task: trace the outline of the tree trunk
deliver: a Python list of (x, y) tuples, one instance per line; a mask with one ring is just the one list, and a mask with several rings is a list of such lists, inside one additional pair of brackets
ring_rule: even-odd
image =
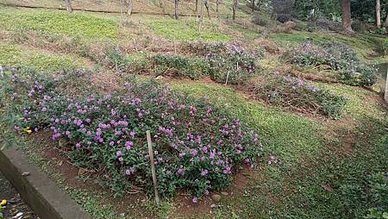
[(195, 12), (198, 13), (198, 0), (196, 0), (195, 3)]
[(237, 7), (238, 5), (238, 0), (233, 0), (232, 13), (233, 11), (232, 18), (234, 20), (235, 20)]
[(201, 4), (199, 18), (199, 25), (198, 29), (200, 33), (202, 29), (203, 17), (203, 7), (204, 3), (203, 0), (201, 0)]
[(217, 15), (218, 17), (219, 8), (220, 0), (216, 0), (216, 9)]
[(376, 0), (376, 24), (377, 28), (381, 28), (381, 7), (380, 0)]
[(175, 0), (174, 3), (175, 1), (175, 12), (174, 13), (175, 19), (178, 19), (178, 14), (179, 0)]
[(133, 4), (132, 0), (125, 0), (127, 1), (127, 5), (128, 11), (127, 10), (128, 15), (131, 15), (132, 13), (133, 8)]
[(208, 0), (204, 0), (204, 5), (207, 11), (207, 12), (209, 19), (211, 18), (210, 15), (209, 7)]
[(252, 0), (252, 12), (256, 11), (255, 10), (255, 0)]
[(351, 4), (350, 0), (342, 0), (342, 23), (343, 29), (346, 33), (350, 34), (354, 33), (351, 26)]
[(71, 13), (72, 11), (73, 13), (73, 9), (71, 4), (71, 0), (65, 0), (67, 11)]
[(386, 31), (388, 34), (388, 14), (387, 14), (385, 22)]

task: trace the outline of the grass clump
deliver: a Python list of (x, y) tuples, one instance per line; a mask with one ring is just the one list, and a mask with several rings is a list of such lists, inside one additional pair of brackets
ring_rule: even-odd
[(307, 41), (289, 52), (286, 56), (288, 60), (292, 63), (304, 66), (329, 66), (336, 74), (336, 78), (345, 84), (359, 86), (372, 86), (376, 81), (376, 74), (377, 70), (374, 68), (366, 65), (359, 60), (353, 49), (346, 45), (332, 42), (317, 44), (311, 41)]
[(262, 99), (271, 104), (285, 107), (298, 112), (317, 113), (337, 120), (341, 115), (346, 103), (346, 99), (343, 97), (332, 93), (325, 89), (319, 88), (312, 85), (301, 79), (295, 78), (288, 76), (279, 76), (277, 75), (272, 77), (258, 80), (258, 81), (251, 84), (249, 89), (254, 98)]
[(145, 133), (149, 129), (153, 136), (156, 164), (159, 186), (159, 192), (164, 196), (172, 196), (177, 190), (184, 189), (190, 190), (194, 196), (193, 202), (210, 191), (224, 189), (232, 182), (232, 175), (244, 164), (253, 165), (261, 151), (261, 146), (257, 134), (251, 129), (222, 110), (203, 100), (195, 99), (172, 91), (168, 88), (151, 81), (143, 82), (129, 80), (122, 91), (105, 96), (93, 95), (78, 95), (78, 97), (71, 97), (58, 90), (63, 81), (51, 79), (28, 78), (14, 74), (6, 73), (3, 80), (12, 85), (9, 93), (22, 110), (15, 116), (24, 118), (15, 123), (15, 129), (23, 133), (29, 133), (50, 128), (53, 141), (60, 141), (58, 146), (65, 150), (75, 163), (86, 168), (94, 169), (108, 175), (109, 186), (118, 194), (125, 194), (132, 185), (144, 187), (146, 191), (152, 193), (152, 183), (148, 180), (151, 175)]
[(4, 29), (13, 31), (20, 30), (30, 30), (39, 32), (43, 32), (55, 34), (62, 34), (73, 37), (78, 36), (84, 37), (89, 39), (104, 38), (113, 39), (117, 37), (118, 33), (118, 24), (113, 21), (114, 20), (105, 19), (84, 13), (74, 13), (70, 14), (65, 12), (42, 10), (35, 10), (17, 9), (4, 7), (0, 9), (0, 24)]

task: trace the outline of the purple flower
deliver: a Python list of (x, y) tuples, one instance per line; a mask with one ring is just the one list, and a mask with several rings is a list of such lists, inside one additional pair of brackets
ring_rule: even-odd
[(198, 152), (196, 149), (192, 149), (191, 151), (191, 155), (194, 157), (197, 156)]
[(231, 167), (228, 166), (227, 165), (223, 171), (224, 174), (231, 174)]
[(214, 159), (216, 154), (215, 150), (213, 150), (212, 152), (211, 150), (209, 157), (210, 159)]
[(178, 176), (182, 176), (185, 174), (185, 170), (182, 165), (177, 171), (176, 174)]
[(169, 128), (159, 127), (159, 131), (169, 137), (172, 137), (173, 135), (173, 129)]
[(201, 176), (207, 176), (209, 172), (207, 169), (203, 169), (202, 171), (201, 169)]
[(133, 142), (131, 141), (127, 141), (125, 144), (126, 149), (129, 150), (133, 147)]
[(192, 201), (194, 204), (198, 203), (198, 198), (197, 197), (193, 197), (192, 200)]
[(116, 152), (116, 157), (118, 158), (123, 156), (121, 155), (123, 155), (121, 151), (120, 150)]
[(133, 167), (131, 167), (125, 171), (125, 173), (128, 177), (129, 176), (135, 173), (135, 168)]

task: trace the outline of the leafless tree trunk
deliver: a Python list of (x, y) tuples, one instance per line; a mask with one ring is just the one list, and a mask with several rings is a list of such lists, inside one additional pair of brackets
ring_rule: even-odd
[(208, 0), (204, 0), (204, 3), (203, 1), (205, 8), (206, 8), (209, 19), (211, 18), (210, 15), (209, 7)]
[(237, 7), (238, 5), (238, 0), (233, 0), (232, 13), (233, 11), (232, 18), (234, 20), (235, 20)]
[(388, 34), (388, 13), (385, 20), (386, 33), (387, 32)]
[(132, 13), (133, 8), (133, 4), (132, 0), (126, 0), (127, 4), (128, 12), (127, 10), (128, 15), (131, 15)]
[(350, 34), (354, 33), (351, 26), (351, 4), (350, 0), (342, 0), (342, 24), (343, 28), (346, 33)]
[(174, 0), (175, 6), (175, 10), (174, 15), (175, 19), (178, 19), (178, 14), (179, 0)]
[(255, 10), (255, 0), (251, 0), (252, 2), (252, 12), (256, 11)]
[(199, 18), (199, 24), (198, 29), (200, 32), (202, 28), (203, 18), (203, 9), (204, 3), (203, 1), (205, 0), (201, 0), (201, 4)]
[(216, 11), (218, 17), (219, 8), (220, 0), (216, 0)]
[(380, 0), (376, 0), (376, 24), (378, 28), (381, 28), (381, 7)]
[(196, 0), (195, 3), (195, 12), (197, 15), (198, 11), (198, 0)]
[(71, 4), (71, 0), (65, 0), (66, 7), (68, 12), (71, 12), (69, 13), (73, 12), (73, 9)]

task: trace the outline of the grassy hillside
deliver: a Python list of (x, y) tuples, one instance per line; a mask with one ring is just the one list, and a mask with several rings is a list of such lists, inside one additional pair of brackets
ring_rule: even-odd
[[(281, 25), (274, 22), (267, 26), (259, 26), (251, 23), (251, 14), (240, 11), (237, 21), (230, 20), (230, 1), (224, 1), (220, 12), (222, 19), (205, 19), (201, 25), (195, 17), (187, 16), (174, 20), (168, 16), (150, 15), (146, 13), (173, 13), (173, 1), (165, 1), (164, 11), (156, 1), (145, 1), (135, 0), (134, 7), (135, 15), (123, 16), (119, 14), (75, 11), (71, 14), (61, 10), (0, 6), (0, 66), (12, 66), (36, 70), (49, 78), (63, 75), (60, 70), (88, 69), (88, 73), (71, 75), (67, 85), (61, 87), (61, 95), (106, 94), (121, 92), (128, 78), (136, 77), (139, 81), (157, 78), (158, 82), (170, 86), (174, 91), (184, 93), (195, 99), (203, 98), (258, 132), (264, 150), (255, 167), (242, 169), (234, 176), (232, 185), (223, 191), (211, 191), (210, 195), (204, 196), (196, 203), (192, 202), (192, 194), (181, 190), (177, 196), (163, 199), (161, 206), (155, 206), (151, 196), (147, 196), (143, 190), (136, 187), (122, 197), (118, 197), (108, 188), (110, 183), (98, 174), (78, 175), (81, 161), (75, 156), (62, 149), (64, 142), (51, 142), (48, 128), (33, 130), (31, 135), (16, 133), (13, 128), (23, 106), (18, 102), (9, 101), (11, 87), (3, 83), (0, 89), (1, 111), (0, 128), (5, 131), (0, 135), (1, 144), (22, 145), (32, 160), (46, 172), (84, 208), (95, 218), (139, 218), (146, 217), (167, 218), (363, 218), (372, 209), (388, 212), (386, 175), (387, 169), (388, 120), (386, 106), (383, 102), (378, 85), (370, 86), (353, 86), (337, 76), (343, 72), (327, 64), (299, 65), (288, 60), (287, 55), (308, 39), (318, 45), (334, 41), (344, 44), (345, 52), (353, 51), (361, 64), (388, 62), (388, 56), (383, 51), (388, 42), (388, 37), (365, 33), (349, 36), (334, 32), (297, 30), (281, 31)], [(296, 102), (317, 101), (305, 108), (289, 104), (292, 100), (286, 100), (277, 105), (259, 94), (263, 91), (276, 97), (278, 84), (271, 85), (272, 80), (281, 79), (288, 80), (291, 76), (309, 86), (300, 93), (293, 93), (295, 84), (282, 90), (293, 95), (305, 95)], [(121, 11), (118, 1), (75, 1), (74, 8), (81, 9)], [(42, 7), (63, 8), (63, 2), (51, 0), (34, 1), (3, 0), (4, 3)], [(341, 115), (334, 118), (322, 113), (316, 103), (341, 109)], [(194, 14), (192, 1), (181, 1), (181, 14)], [(252, 68), (254, 72), (249, 78), (234, 78), (236, 72), (250, 72)], [(319, 95), (311, 96), (316, 91), (329, 92), (328, 99), (321, 100)], [(220, 195), (220, 200), (214, 201), (213, 194)], [(377, 78), (377, 84), (385, 83), (382, 78)], [(77, 174), (68, 175), (69, 169)], [(214, 17), (214, 4), (210, 13)], [(94, 169), (87, 169), (87, 173), (93, 173)], [(231, 48), (234, 53), (225, 53)], [(253, 93), (257, 86), (259, 92)]]

